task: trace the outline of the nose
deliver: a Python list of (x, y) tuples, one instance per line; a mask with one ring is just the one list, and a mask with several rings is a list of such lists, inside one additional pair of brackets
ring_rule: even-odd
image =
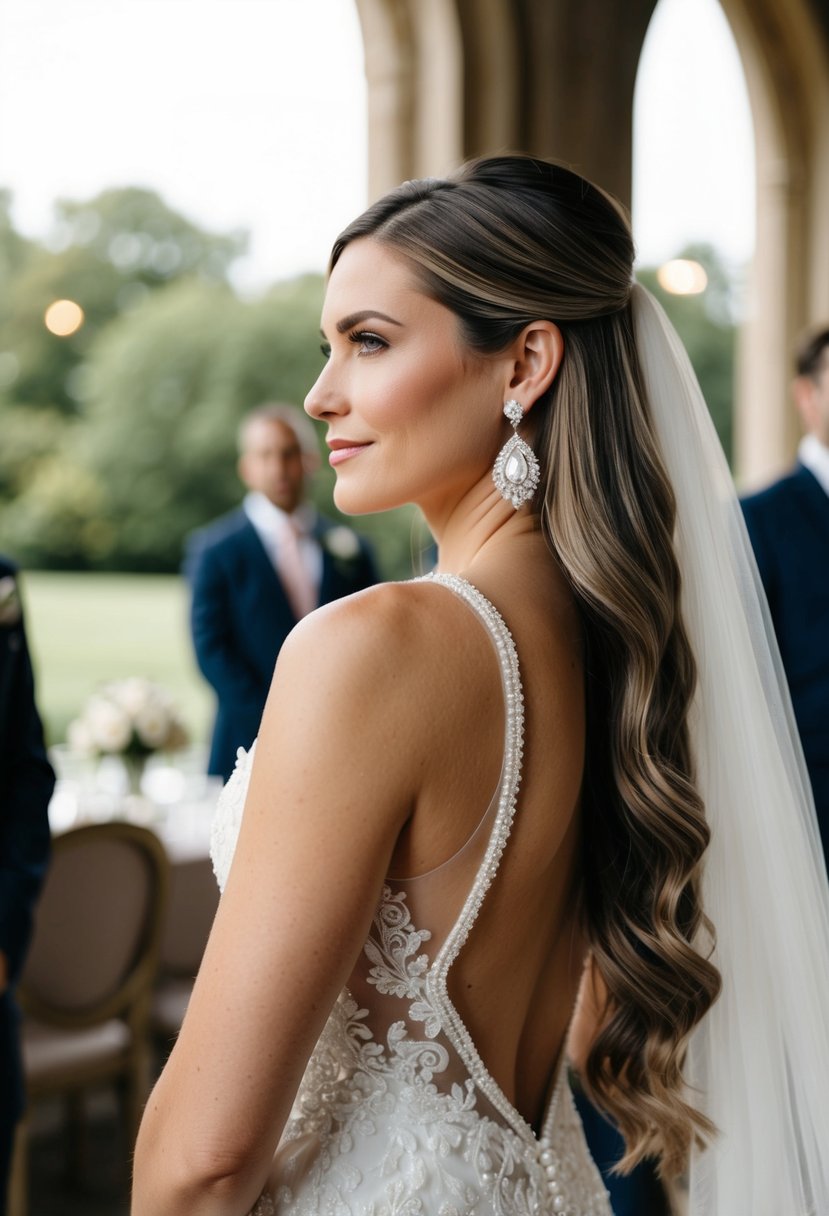
[(322, 420), (328, 417), (342, 414), (347, 412), (347, 404), (341, 392), (336, 389), (332, 366), (329, 361), (323, 368), (318, 377), (306, 396), (304, 403), (304, 409), (309, 416), (316, 420)]

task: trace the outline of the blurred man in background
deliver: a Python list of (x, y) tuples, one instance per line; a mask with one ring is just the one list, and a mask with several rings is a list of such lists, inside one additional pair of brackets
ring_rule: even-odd
[(14, 988), (22, 968), (31, 933), (33, 907), (46, 870), (50, 843), (48, 807), (56, 780), (47, 759), (41, 723), (35, 705), (33, 677), (14, 565), (0, 556), (0, 1214), (5, 1213), (10, 1160), (16, 1124), (21, 1116), (25, 1099), (18, 1031), (19, 1014), (14, 999)]
[(796, 469), (772, 485), (743, 501), (743, 511), (777, 635), (814, 796), (825, 855), (829, 858), (829, 326), (808, 335), (798, 351), (792, 393), (806, 433), (800, 444)]
[(192, 589), (191, 629), (196, 656), (201, 671), (216, 693), (218, 704), (208, 770), (227, 779), (233, 768), (238, 747), (249, 747), (257, 734), (279, 649), (294, 625), (313, 608), (374, 584), (378, 577), (367, 545), (351, 529), (325, 521), (305, 499), (305, 478), (319, 459), (313, 427), (295, 406), (267, 403), (245, 416), (239, 430), (239, 475), (248, 492), (241, 507), (189, 537), (185, 567)]

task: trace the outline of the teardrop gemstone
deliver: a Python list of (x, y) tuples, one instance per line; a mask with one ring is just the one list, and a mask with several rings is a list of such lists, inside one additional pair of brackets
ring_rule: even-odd
[(514, 484), (520, 484), (525, 481), (528, 475), (528, 467), (526, 459), (520, 450), (516, 450), (511, 453), (506, 463), (504, 470), (504, 474), (507, 480)]

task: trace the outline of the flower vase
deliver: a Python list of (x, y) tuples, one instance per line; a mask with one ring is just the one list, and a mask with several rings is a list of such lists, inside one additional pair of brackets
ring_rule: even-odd
[(133, 797), (142, 797), (142, 785), (146, 763), (146, 756), (125, 754), (121, 756), (126, 778), (126, 793)]
[(154, 802), (142, 789), (142, 784), (148, 755), (140, 755), (122, 754), (122, 760), (127, 780), (127, 792), (123, 800), (121, 814), (127, 821), (146, 826), (153, 826), (159, 820), (159, 809)]

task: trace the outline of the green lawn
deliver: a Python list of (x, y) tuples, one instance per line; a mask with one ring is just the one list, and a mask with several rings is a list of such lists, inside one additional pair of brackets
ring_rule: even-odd
[(176, 576), (75, 574), (27, 571), (21, 578), (28, 633), (36, 669), (38, 701), (51, 744), (63, 741), (67, 723), (78, 713), (88, 695), (103, 681), (134, 675), (144, 676), (165, 686), (174, 696), (194, 743), (206, 738), (212, 715), (213, 695), (195, 667), (188, 630), (188, 591), (182, 579)]

